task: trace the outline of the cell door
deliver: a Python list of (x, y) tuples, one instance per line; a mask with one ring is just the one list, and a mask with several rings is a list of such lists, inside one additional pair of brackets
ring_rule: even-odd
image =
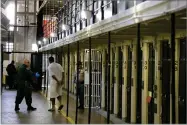
[(123, 53), (121, 47), (119, 49), (119, 77), (118, 75), (119, 79), (119, 83), (118, 86), (119, 84), (118, 88), (119, 92), (118, 90), (119, 97), (118, 95), (119, 99), (117, 100), (119, 101), (118, 105), (119, 103), (118, 109), (119, 107), (118, 117), (121, 118), (122, 118), (122, 91), (123, 77)]
[(111, 88), (112, 89), (111, 96), (112, 94), (111, 99), (111, 114), (115, 113), (114, 112), (114, 84), (116, 81), (115, 74), (114, 76), (115, 66), (115, 51), (113, 48), (112, 53), (112, 77), (111, 75), (112, 79), (112, 83)]
[(179, 123), (185, 124), (186, 122), (186, 62), (187, 64), (186, 59), (186, 39), (181, 39), (180, 42), (180, 55), (179, 62), (180, 60), (179, 64), (180, 62), (179, 67)]
[(171, 64), (170, 51), (171, 51), (168, 41), (162, 41), (161, 44), (161, 53), (162, 67), (162, 71), (161, 69), (162, 75), (161, 73), (162, 77), (162, 123), (167, 124), (165, 123), (170, 123), (170, 77), (171, 69), (170, 71)]
[(154, 75), (155, 77), (155, 52), (153, 46), (153, 45), (151, 42), (149, 45), (149, 57), (148, 64), (149, 62), (148, 67), (149, 65), (148, 71), (149, 69), (148, 74), (148, 88), (149, 96), (152, 96), (150, 103), (148, 103), (148, 122), (149, 124), (153, 124), (154, 122), (154, 99), (152, 95), (153, 95), (154, 77), (155, 79)]
[(126, 122), (129, 123), (130, 123), (131, 116), (130, 118), (131, 114), (131, 89), (132, 75), (132, 53), (130, 49), (130, 47), (128, 47), (128, 55), (127, 59), (128, 57), (127, 68), (127, 89), (126, 87), (127, 91), (127, 115)]
[(137, 111), (136, 109), (137, 113), (137, 123), (141, 123), (141, 109), (142, 105), (141, 107), (142, 103), (142, 60), (143, 62), (142, 57), (142, 52), (143, 54), (142, 49), (139, 54), (136, 56), (139, 56), (140, 61), (141, 59), (140, 64), (136, 64), (140, 66), (136, 68), (138, 68), (137, 71), (138, 73), (139, 71), (139, 76), (137, 76), (138, 81), (137, 86)]
[[(93, 108), (100, 107), (101, 105), (101, 66), (102, 68), (101, 59), (101, 55), (99, 51), (94, 49), (92, 49), (91, 52), (91, 59), (92, 71), (91, 69), (92, 80), (91, 85), (92, 83), (92, 89), (91, 98), (92, 102), (91, 107)], [(85, 108), (88, 108), (89, 106), (89, 70), (90, 72), (89, 65), (89, 50), (87, 49), (86, 48), (84, 56), (85, 72), (85, 77), (84, 81), (85, 81), (84, 86), (85, 90), (84, 88), (84, 102)]]

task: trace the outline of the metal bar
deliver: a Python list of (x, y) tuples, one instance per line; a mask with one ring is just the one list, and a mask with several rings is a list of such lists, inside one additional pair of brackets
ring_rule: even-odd
[[(1, 44), (1, 79), (2, 77), (1, 82), (1, 93), (2, 95), (3, 87), (3, 59), (4, 61), (3, 57), (4, 59), (3, 48), (3, 44)], [(6, 88), (6, 84), (4, 83), (5, 84), (5, 88)]]
[(111, 44), (110, 46), (111, 42), (111, 34), (109, 30), (108, 35), (108, 63), (107, 68), (108, 66), (107, 78), (108, 76), (107, 83), (107, 89), (108, 93), (107, 91), (108, 95), (107, 94), (108, 97), (107, 112), (107, 124), (111, 123), (110, 122), (110, 69), (111, 65), (110, 58), (110, 54)]
[(101, 7), (103, 8), (112, 3), (112, 1), (111, 1), (107, 3), (102, 5)]
[(68, 118), (69, 108), (69, 83), (70, 79), (69, 81), (70, 77), (69, 79), (70, 73), (69, 74), (70, 70), (70, 48), (69, 47), (70, 45), (68, 43), (68, 68), (67, 66), (68, 69), (67, 74), (68, 72), (68, 76), (67, 80), (68, 78), (67, 83), (68, 81), (67, 86), (68, 84), (67, 93), (67, 108), (66, 115)]
[(91, 64), (92, 66), (91, 57), (91, 37), (89, 37), (89, 107), (88, 120), (88, 124), (90, 124), (91, 120), (91, 104), (92, 100), (91, 98), (92, 90), (91, 92), (92, 88), (92, 68)]
[(79, 60), (79, 41), (77, 41), (77, 72), (76, 76), (77, 74), (76, 78), (77, 76), (76, 87), (76, 113), (75, 120), (75, 124), (77, 124), (77, 120), (78, 116), (77, 117), (78, 113), (78, 93), (77, 95), (78, 91), (78, 87), (79, 75), (79, 68), (78, 64)]
[(38, 14), (45, 5), (46, 4), (48, 0), (47, 0), (43, 1), (43, 2), (38, 11), (36, 14), (37, 16)]
[[(141, 73), (140, 74), (141, 68), (140, 64), (141, 66), (141, 60), (140, 56), (139, 56), (141, 52), (140, 43), (140, 23), (138, 23), (137, 26), (137, 54), (136, 52), (137, 57), (137, 94), (140, 94), (138, 92), (139, 92), (138, 88), (139, 90), (141, 86), (140, 78), (142, 77), (140, 77)], [(136, 107), (142, 107), (140, 106), (141, 102), (139, 105), (138, 100), (137, 98), (136, 102), (137, 100), (136, 105)], [(137, 113), (135, 114), (139, 115), (137, 114), (141, 112), (141, 108), (137, 108)], [(140, 122), (138, 120), (138, 116), (137, 118), (137, 122)], [(139, 119), (141, 119), (140, 117)], [(140, 116), (141, 118), (141, 115)]]
[[(38, 1), (34, 0), (34, 15), (35, 13), (34, 18), (34, 23), (36, 23), (36, 2)], [(29, 12), (28, 11), (28, 13), (29, 13)]]
[(104, 3), (104, 1), (102, 0), (101, 3), (101, 20), (104, 20), (104, 8), (102, 7)]
[(17, 15), (22, 15), (26, 14), (31, 15), (35, 15), (35, 12), (17, 12)]
[(95, 18), (94, 11), (95, 13), (94, 7), (94, 3), (97, 1), (93, 0), (92, 11), (92, 15), (93, 19), (92, 21), (93, 25), (95, 22)]
[(171, 86), (172, 102), (172, 122), (174, 125), (176, 121), (175, 116), (175, 14), (173, 14), (175, 13), (171, 14), (171, 35), (170, 33), (171, 37), (171, 69), (172, 73), (171, 82), (172, 85)]
[(10, 31), (8, 31), (8, 51), (9, 53), (9, 49), (10, 37)]
[(37, 52), (29, 52), (19, 51), (15, 52), (17, 51), (14, 51), (10, 52), (2, 52), (5, 53), (32, 53), (30, 54), (35, 53), (39, 53)]
[[(82, 21), (79, 21), (79, 26), (80, 24), (79, 28), (80, 26), (80, 30), (82, 30)], [(81, 8), (78, 10), (82, 10), (82, 5), (81, 3), (79, 8)], [(81, 12), (80, 14), (80, 18), (78, 19), (81, 19)]]
[(10, 25), (8, 26), (15, 27), (37, 27), (37, 25), (29, 25), (31, 26), (27, 25), (23, 26), (19, 25)]
[(112, 15), (116, 15), (117, 13), (117, 1), (112, 1)]
[[(76, 9), (77, 5), (77, 0), (76, 0), (75, 7), (75, 18), (74, 22), (77, 22), (76, 21), (76, 15), (77, 17), (76, 11), (77, 13), (77, 7)], [(75, 29), (73, 30), (75, 30), (74, 33), (78, 32), (77, 31), (77, 27), (76, 23), (75, 23), (74, 24)]]
[(46, 89), (46, 81), (47, 75), (46, 77), (47, 73), (47, 62), (46, 64), (47, 57), (46, 59), (47, 55), (45, 51), (44, 53), (44, 62), (45, 66), (44, 64), (45, 68), (44, 66), (45, 71), (44, 84), (44, 92)]
[[(49, 82), (48, 71), (47, 74), (47, 85), (46, 94), (46, 98), (48, 94), (48, 86)], [(48, 59), (49, 51), (48, 53), (47, 51), (47, 61)], [(48, 63), (47, 62), (47, 64), (48, 64)]]
[[(187, 80), (187, 50), (186, 52), (185, 55), (186, 53), (185, 60), (186, 64), (186, 68), (185, 71), (186, 69), (185, 75)], [(187, 109), (187, 108), (185, 108), (186, 111), (184, 112), (187, 113)], [(186, 89), (187, 90), (186, 86), (187, 88), (186, 84), (184, 89)], [(185, 48), (187, 49), (187, 43)], [(186, 90), (186, 94), (187, 96), (187, 92)], [(186, 102), (185, 100), (185, 104), (186, 106)], [(186, 122), (187, 124), (187, 120), (186, 118)], [(187, 33), (187, 28), (186, 31)], [(185, 99), (186, 101), (186, 96)], [(187, 114), (185, 114), (185, 115), (186, 115)]]

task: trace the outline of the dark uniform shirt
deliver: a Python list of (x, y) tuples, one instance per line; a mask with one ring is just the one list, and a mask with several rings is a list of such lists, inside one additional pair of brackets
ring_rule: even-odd
[(18, 83), (27, 82), (25, 81), (29, 82), (32, 82), (32, 71), (28, 70), (26, 66), (26, 64), (25, 66), (24, 64), (20, 66), (18, 70), (18, 79), (20, 82)]
[(9, 76), (12, 75), (16, 74), (16, 69), (14, 65), (13, 64), (9, 64), (6, 69)]

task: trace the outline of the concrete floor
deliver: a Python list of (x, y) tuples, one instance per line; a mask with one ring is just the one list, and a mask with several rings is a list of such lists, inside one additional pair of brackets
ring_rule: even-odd
[(33, 97), (32, 95), (33, 101), (32, 106), (37, 108), (37, 110), (28, 112), (27, 110), (27, 106), (25, 103), (25, 98), (20, 105), (20, 110), (17, 114), (14, 110), (15, 105), (14, 101), (15, 102), (16, 91), (14, 90), (3, 90), (3, 92), (1, 98), (1, 123), (4, 124), (68, 124), (70, 123), (62, 114), (57, 111), (53, 113), (49, 112), (48, 110), (49, 106), (49, 102), (40, 94), (35, 92), (33, 92)]
[[(37, 108), (37, 110), (28, 112), (27, 110), (27, 106), (25, 103), (25, 98), (20, 105), (20, 111), (15, 113), (14, 109), (15, 105), (15, 101), (16, 91), (14, 90), (3, 90), (2, 96), (1, 101), (2, 99), (1, 112), (1, 123), (4, 124), (70, 124), (75, 123), (75, 118), (76, 104), (75, 100), (71, 97), (69, 99), (69, 117), (66, 117), (67, 102), (67, 98), (66, 94), (63, 94), (63, 99), (62, 101), (64, 105), (62, 112), (57, 111), (53, 113), (49, 112), (48, 109), (50, 106), (49, 97), (46, 98), (46, 91), (42, 91), (41, 93), (33, 92), (32, 97), (33, 101), (32, 106)], [(93, 111), (92, 110), (91, 117), (91, 123), (94, 124), (106, 124), (106, 118), (105, 118), (99, 114)], [(79, 110), (78, 111), (78, 124), (87, 124), (88, 122), (88, 109), (83, 110), (85, 111)]]
[[(76, 100), (71, 96), (69, 96), (69, 117), (71, 120), (71, 124), (73, 120), (73, 123), (75, 123), (76, 109)], [(97, 113), (94, 111), (92, 111), (91, 116), (91, 124), (105, 124), (107, 123), (107, 119), (101, 115)], [(88, 109), (85, 108), (84, 110), (78, 110), (78, 124), (88, 124)], [(67, 107), (67, 96), (66, 92), (63, 92), (62, 101), (62, 102), (64, 106), (63, 111), (62, 111), (64, 115), (66, 115)], [(42, 91), (43, 95), (45, 96), (47, 95), (47, 91)], [(56, 103), (58, 106), (58, 101)], [(48, 99), (49, 101), (49, 97), (47, 97)], [(111, 123), (112, 125), (112, 122)]]

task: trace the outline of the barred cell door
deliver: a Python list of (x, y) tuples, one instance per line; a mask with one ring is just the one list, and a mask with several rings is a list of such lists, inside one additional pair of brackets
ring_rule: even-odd
[(161, 47), (162, 51), (161, 49), (162, 66), (161, 75), (162, 73), (162, 122), (163, 124), (170, 123), (170, 75), (171, 71), (170, 68), (171, 64), (171, 60), (170, 53), (171, 49), (169, 45), (169, 41), (165, 40), (167, 41), (162, 41)]
[(180, 51), (179, 66), (179, 98), (178, 96), (179, 100), (178, 104), (179, 106), (179, 123), (181, 124), (185, 124), (186, 122), (186, 70), (185, 72), (186, 66), (186, 49), (187, 51), (186, 46), (187, 46), (186, 43), (186, 38), (182, 39), (180, 41)]
[[(102, 63), (101, 58), (101, 54), (98, 50), (92, 49), (91, 55), (91, 59), (92, 71), (91, 70), (92, 78), (92, 83), (91, 81), (92, 88), (91, 99), (92, 101), (91, 108), (100, 108), (101, 106), (101, 80), (102, 76), (101, 73)], [(84, 64), (85, 68), (84, 66), (85, 72), (84, 72), (85, 77), (84, 94), (84, 102), (85, 108), (88, 108), (89, 106), (89, 69), (90, 71), (89, 66), (89, 50), (87, 49), (85, 49), (84, 60)]]

